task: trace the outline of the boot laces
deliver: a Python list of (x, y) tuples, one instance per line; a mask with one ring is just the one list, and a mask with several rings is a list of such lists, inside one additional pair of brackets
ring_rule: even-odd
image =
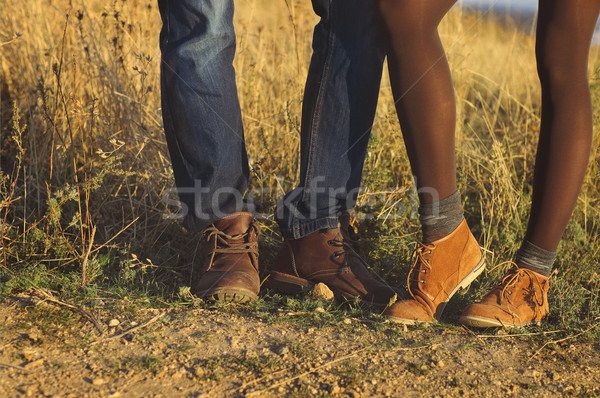
[(360, 250), (360, 242), (358, 241), (360, 237), (355, 226), (356, 220), (352, 217), (347, 231), (340, 226), (340, 232), (332, 239), (327, 243), (331, 246), (342, 248), (332, 254), (336, 257), (346, 256), (351, 256), (358, 259), (368, 268), (368, 263), (358, 254), (357, 250)]
[(241, 234), (229, 235), (215, 227), (214, 224), (206, 228), (204, 232), (204, 236), (207, 242), (216, 236), (216, 247), (214, 251), (216, 253), (229, 254), (245, 254), (245, 253), (258, 255), (258, 241), (249, 241), (248, 237), (252, 231), (258, 236), (260, 229), (255, 221), (252, 221), (247, 231)]
[(512, 261), (506, 261), (495, 266), (488, 272), (491, 272), (495, 269), (503, 265), (507, 268), (510, 267), (506, 274), (497, 286), (496, 289), (500, 289), (501, 296), (508, 300), (514, 290), (518, 285), (522, 278), (528, 278), (533, 282), (534, 286), (532, 287), (522, 287), (531, 294), (537, 305), (543, 306), (544, 300), (544, 290), (542, 286), (542, 283), (535, 272), (526, 268), (522, 268)]
[(408, 290), (413, 299), (416, 299), (413, 290), (414, 287), (418, 291), (420, 284), (425, 284), (427, 275), (421, 279), (420, 274), (428, 274), (431, 268), (429, 257), (432, 255), (436, 247), (434, 244), (430, 244), (419, 242), (418, 241), (416, 250), (414, 252), (413, 256), (415, 260), (411, 268), (407, 277), (407, 282)]
[(358, 221), (355, 217), (351, 217), (347, 230), (340, 225), (340, 232), (335, 238), (329, 241), (330, 246), (340, 247), (342, 249), (333, 253), (334, 257), (337, 257), (344, 255), (344, 263), (346, 267), (349, 267), (347, 260), (348, 256), (350, 256), (358, 259), (366, 269), (380, 281), (393, 290), (386, 280), (377, 273), (362, 257), (359, 253), (361, 248), (360, 237), (357, 226)]
[(355, 252), (351, 246), (351, 244), (357, 243), (355, 241), (351, 241), (349, 238), (342, 236), (341, 237), (339, 233), (335, 238), (329, 240), (328, 243), (331, 246), (341, 248), (333, 252), (333, 256), (337, 258), (343, 256), (344, 256), (344, 263), (346, 263), (346, 256), (352, 256), (360, 258), (360, 256)]

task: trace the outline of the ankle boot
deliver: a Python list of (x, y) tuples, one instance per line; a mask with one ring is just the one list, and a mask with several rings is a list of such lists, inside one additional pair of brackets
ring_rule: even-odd
[(340, 218), (340, 222), (337, 228), (323, 229), (296, 240), (285, 240), (275, 260), (273, 268), (265, 284), (273, 290), (286, 294), (297, 294), (309, 288), (318, 283), (324, 283), (332, 290), (337, 297), (351, 300), (359, 298), (377, 305), (386, 305), (397, 292), (384, 282), (375, 278), (368, 270), (368, 266), (352, 246), (355, 242), (350, 238), (349, 229), (349, 215), (345, 212)]
[(419, 243), (415, 253), (415, 262), (410, 271), (407, 279), (408, 287), (411, 298), (400, 301), (387, 308), (384, 315), (392, 321), (408, 324), (421, 323), (429, 323), (439, 319), (447, 303), (459, 288), (466, 288), (486, 267), (478, 244), (468, 227), (464, 219), (461, 224), (449, 235), (430, 244)]
[(512, 267), (498, 284), (478, 303), (472, 304), (465, 308), (459, 321), (466, 326), (477, 327), (521, 327), (533, 324), (540, 324), (549, 311), (547, 296), (550, 284), (548, 277), (525, 268), (520, 268), (512, 262)]
[(258, 299), (260, 283), (258, 272), (258, 240), (259, 228), (256, 221), (250, 213), (244, 212), (238, 212), (225, 217), (205, 229), (203, 238), (205, 258), (203, 265), (203, 274), (193, 288), (192, 292), (199, 297), (211, 300), (219, 300), (237, 302), (248, 302)]

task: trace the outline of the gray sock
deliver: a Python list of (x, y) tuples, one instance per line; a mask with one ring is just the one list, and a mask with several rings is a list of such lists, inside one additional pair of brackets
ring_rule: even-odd
[(457, 190), (455, 193), (437, 202), (427, 204), (420, 204), (419, 209), (419, 219), (422, 227), (423, 239), (423, 243), (430, 243), (443, 238), (449, 235), (459, 226), (463, 219), (463, 209), (460, 194)]
[(524, 240), (520, 248), (517, 252), (515, 259), (516, 263), (523, 268), (526, 268), (546, 276), (550, 275), (555, 260), (557, 256), (557, 252), (551, 252), (541, 248), (526, 240)]

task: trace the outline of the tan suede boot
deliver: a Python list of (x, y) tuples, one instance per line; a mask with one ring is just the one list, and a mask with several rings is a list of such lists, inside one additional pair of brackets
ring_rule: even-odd
[(540, 324), (543, 318), (548, 314), (549, 310), (547, 295), (550, 286), (548, 277), (525, 268), (520, 268), (512, 262), (513, 266), (499, 283), (478, 303), (472, 304), (465, 308), (459, 321), (466, 326), (477, 327), (521, 327), (533, 324)]
[(219, 300), (237, 302), (249, 302), (257, 299), (260, 286), (260, 281), (258, 273), (258, 241), (259, 227), (251, 214), (246, 212), (238, 212), (225, 217), (208, 227), (204, 232), (205, 244), (204, 249), (205, 257), (203, 269), (204, 273), (193, 287), (192, 292), (199, 297), (211, 300)]
[(408, 288), (412, 298), (400, 301), (387, 308), (384, 315), (392, 321), (408, 324), (421, 323), (429, 323), (439, 319), (447, 303), (459, 288), (466, 288), (486, 267), (478, 243), (471, 233), (464, 219), (457, 229), (446, 237), (430, 244), (419, 244), (415, 254), (415, 262), (411, 269), (407, 278)]
[(340, 223), (338, 228), (319, 230), (300, 239), (285, 241), (276, 257), (273, 268), (264, 286), (285, 294), (297, 294), (309, 288), (318, 283), (324, 283), (331, 289), (338, 298), (352, 299), (359, 298), (377, 305), (386, 305), (396, 293), (394, 289), (384, 282), (377, 279), (368, 271), (366, 262), (362, 259), (352, 247), (354, 243), (348, 233), (350, 216), (346, 213), (340, 217)]

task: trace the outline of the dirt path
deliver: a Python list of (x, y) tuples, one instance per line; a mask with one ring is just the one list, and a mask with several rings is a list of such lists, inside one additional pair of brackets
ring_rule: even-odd
[(135, 310), (122, 303), (117, 310), (93, 310), (94, 315), (104, 332), (102, 336), (92, 322), (70, 308), (21, 297), (2, 305), (2, 345), (0, 397), (130, 397), (313, 396), (353, 397), (372, 396), (562, 396), (566, 394), (589, 396), (600, 395), (600, 362), (597, 345), (571, 338), (554, 343), (564, 337), (560, 332), (511, 336), (500, 333), (478, 335), (461, 327), (450, 325), (408, 329), (392, 324), (357, 318), (340, 318), (336, 324), (321, 321), (328, 317), (327, 310), (305, 311), (278, 310), (274, 313), (238, 314), (233, 311), (202, 309), (153, 309)]

